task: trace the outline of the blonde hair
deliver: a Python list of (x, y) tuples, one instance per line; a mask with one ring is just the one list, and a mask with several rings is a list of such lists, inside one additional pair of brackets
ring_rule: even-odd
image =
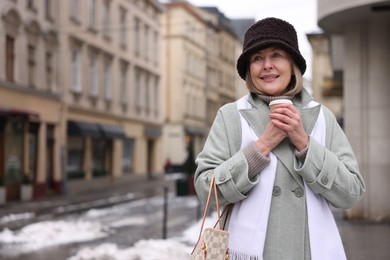
[[(297, 65), (293, 62), (293, 74), (291, 80), (286, 88), (288, 90), (283, 95), (289, 96), (293, 96), (300, 92), (301, 92), (303, 85), (303, 81), (302, 74), (300, 70)], [(246, 74), (246, 85), (249, 91), (249, 92), (257, 94), (264, 94), (258, 89), (256, 87), (253, 82), (250, 74), (249, 67), (248, 68)]]

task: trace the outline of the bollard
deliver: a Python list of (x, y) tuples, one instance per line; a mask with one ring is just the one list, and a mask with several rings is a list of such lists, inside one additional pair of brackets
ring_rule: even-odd
[(168, 209), (168, 188), (166, 185), (164, 188), (164, 194), (163, 211), (163, 223), (162, 238), (165, 239), (167, 238), (167, 231)]

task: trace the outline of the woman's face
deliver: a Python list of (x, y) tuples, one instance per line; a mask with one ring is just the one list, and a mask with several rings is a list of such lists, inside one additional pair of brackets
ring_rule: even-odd
[(271, 47), (269, 48), (263, 49), (255, 53), (250, 56), (250, 66), (249, 68), (252, 81), (255, 87), (262, 93), (273, 96), (279, 96), (284, 94), (288, 90), (287, 87), (291, 80), (292, 75), (293, 71), (292, 63), (292, 59), (289, 54), (285, 51), (281, 49)]

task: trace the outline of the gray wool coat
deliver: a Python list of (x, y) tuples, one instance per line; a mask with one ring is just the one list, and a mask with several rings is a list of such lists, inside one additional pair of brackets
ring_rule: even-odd
[[(295, 156), (292, 144), (286, 139), (273, 150), (278, 160), (263, 257), (267, 260), (298, 259), (310, 259), (310, 243), (309, 243), (304, 180), (315, 193), (320, 194), (334, 207), (347, 209), (355, 205), (362, 197), (365, 191), (364, 181), (359, 171), (357, 162), (347, 138), (337, 122), (332, 112), (323, 106), (323, 109), (327, 127), (326, 132), (326, 147), (321, 146), (314, 138), (310, 138), (309, 148), (304, 163), (300, 162)], [(250, 191), (258, 182), (258, 176), (251, 180), (248, 176), (248, 164), (246, 158), (241, 150), (241, 129), (239, 111), (249, 123), (258, 137), (264, 130), (268, 120), (269, 109), (267, 104), (256, 96), (252, 94), (248, 99), (253, 108), (238, 111), (235, 103), (229, 103), (220, 108), (214, 121), (203, 149), (196, 159), (197, 167), (195, 175), (195, 188), (200, 199), (205, 202), (207, 198), (211, 176), (214, 174), (219, 192), (219, 199), (221, 206), (231, 205), (250, 196)], [(296, 95), (293, 100), (294, 105), (300, 110), (305, 131), (310, 134), (319, 114), (320, 106), (308, 109), (301, 109), (313, 99), (304, 89), (300, 94)]]

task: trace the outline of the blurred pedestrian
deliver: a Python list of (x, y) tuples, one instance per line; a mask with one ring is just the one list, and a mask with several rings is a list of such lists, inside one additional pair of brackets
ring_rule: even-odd
[(173, 169), (171, 160), (168, 158), (165, 163), (164, 168), (166, 174), (171, 173), (173, 173)]
[[(302, 76), (306, 69), (306, 62), (299, 50), (296, 32), (291, 24), (283, 20), (271, 17), (258, 21), (247, 30), (244, 41), (243, 50), (237, 61), (238, 74), (244, 79), (250, 93), (233, 103), (227, 104), (220, 108), (202, 151), (196, 159), (197, 167), (195, 178), (196, 191), (202, 201), (206, 201), (211, 177), (215, 177), (220, 196), (220, 204), (224, 206), (231, 204), (233, 208), (228, 218), (229, 244), (232, 259), (346, 259), (339, 233), (329, 206), (346, 209), (355, 205), (362, 197), (365, 191), (365, 185), (358, 168), (358, 164), (347, 138), (337, 122), (335, 116), (324, 106), (316, 102), (302, 86)], [(269, 104), (277, 99), (279, 103), (270, 113)]]

